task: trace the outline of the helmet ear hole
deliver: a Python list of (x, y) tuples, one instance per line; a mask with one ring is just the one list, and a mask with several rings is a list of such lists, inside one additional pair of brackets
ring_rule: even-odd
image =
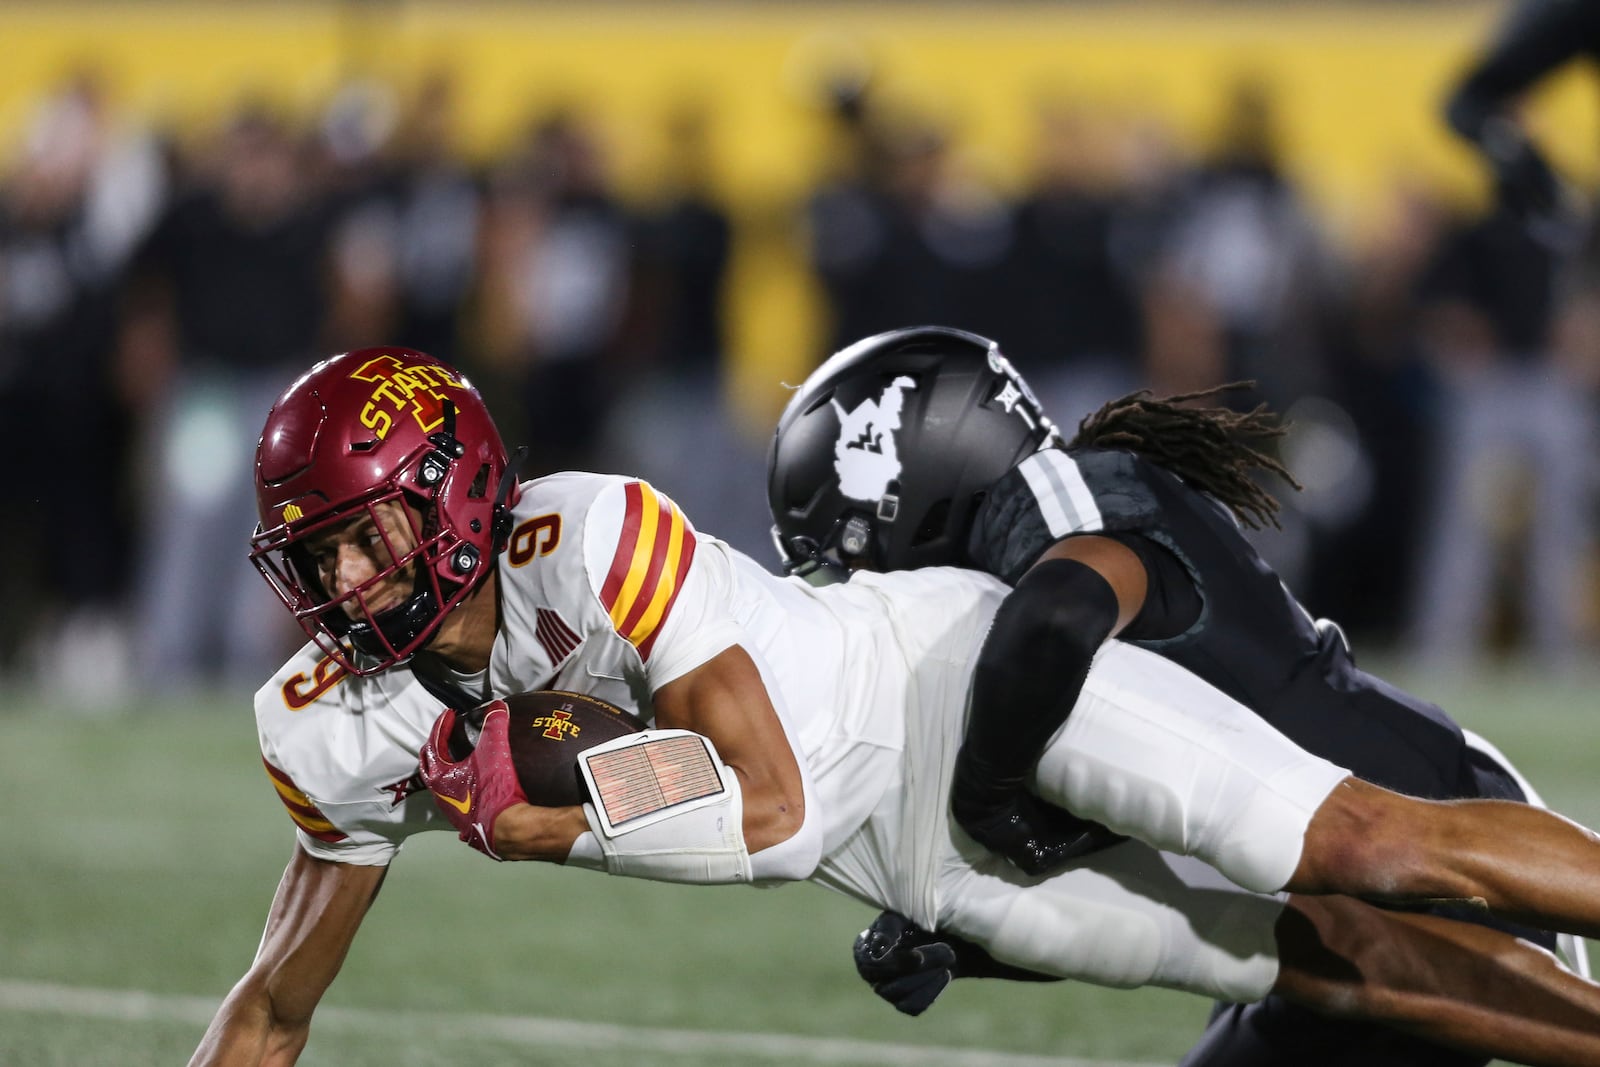
[(491, 469), (487, 463), (479, 466), (477, 473), (469, 488), (467, 495), (469, 499), (482, 499), (487, 493)]

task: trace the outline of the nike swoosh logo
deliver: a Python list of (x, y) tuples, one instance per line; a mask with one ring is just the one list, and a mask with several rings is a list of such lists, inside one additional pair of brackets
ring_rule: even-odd
[(442, 794), (435, 793), (436, 797), (456, 809), (464, 816), (470, 814), (471, 802), (471, 795), (470, 791), (465, 799), (459, 801), (452, 797)]

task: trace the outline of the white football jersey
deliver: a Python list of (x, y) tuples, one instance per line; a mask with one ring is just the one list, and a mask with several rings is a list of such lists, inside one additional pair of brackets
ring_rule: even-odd
[[(973, 572), (858, 577), (851, 584), (818, 592), (797, 579), (779, 579), (724, 543), (696, 531), (673, 503), (642, 480), (569, 472), (524, 483), (499, 571), (502, 623), (489, 663), (487, 695), (503, 697), (546, 687), (586, 692), (653, 721), (652, 692), (738, 643), (756, 659), (806, 775), (811, 816), (822, 820), (825, 855), (832, 853), (864, 824), (886, 790), (900, 783), (907, 708), (917, 685), (910, 663), (925, 662), (961, 677), (1004, 586)], [(411, 832), (447, 827), (415, 777), (417, 754), (442, 706), (404, 667), (367, 678), (350, 677), (309, 643), (256, 694), (257, 719), (264, 761), (309, 853), (344, 862), (386, 864)], [(851, 872), (831, 881), (858, 894), (882, 878), (845, 858)], [(896, 586), (893, 598), (877, 591), (886, 582)]]
[[(1013, 963), (1058, 975), (1121, 986), (1156, 983), (1232, 1000), (1261, 996), (1276, 977), (1273, 935), (1279, 901), (1237, 890), (1203, 865), (1175, 866), (1172, 858), (1130, 841), (1047, 879), (1030, 879), (954, 830), (948, 811), (949, 780), (962, 731), (971, 666), (1007, 586), (987, 574), (946, 568), (856, 576), (824, 590), (775, 576), (718, 540), (696, 532), (672, 502), (638, 479), (565, 473), (525, 483), (499, 569), (502, 621), (486, 676), (459, 682), (501, 697), (542, 688), (571, 688), (611, 701), (651, 721), (654, 691), (737, 643), (756, 660), (806, 779), (807, 818), (820, 820), (824, 851), (813, 880), (927, 925), (962, 932)], [(1204, 858), (1243, 884), (1270, 881), (1295, 864), (1309, 815), (1345, 772), (1298, 750), (1245, 709), (1155, 654), (1113, 642), (1101, 651), (1073, 715), (1041, 761), (1037, 789), (1047, 798), (1131, 834)], [(415, 777), (418, 752), (442, 707), (404, 667), (369, 678), (349, 677), (308, 645), (256, 695), (263, 757), (308, 853), (349, 863), (386, 864), (410, 833), (449, 827)]]
[(301, 845), (308, 853), (325, 859), (367, 865), (387, 865), (404, 838), (422, 829), (450, 829), (418, 776), (418, 754), (443, 706), (406, 670), (399, 668), (368, 677), (351, 676), (309, 642), (256, 693), (255, 704), (260, 745), (267, 773), (295, 825)]
[[(502, 623), (489, 666), (489, 690), (499, 697), (541, 688), (571, 689), (601, 697), (653, 722), (653, 692), (737, 643), (757, 662), (806, 778), (809, 817), (822, 820), (825, 876), (833, 854), (862, 827), (886, 790), (899, 781), (914, 663), (960, 664), (961, 678), (1005, 586), (973, 572), (947, 572), (942, 577), (862, 576), (848, 585), (819, 591), (796, 579), (779, 579), (724, 542), (696, 531), (672, 502), (639, 479), (569, 472), (529, 482), (515, 510), (513, 531), (500, 567)], [(838, 887), (860, 895), (884, 879), (863, 869), (834, 880)], [(949, 655), (927, 655), (954, 631), (961, 636)], [(884, 580), (896, 586), (892, 599), (876, 591)]]

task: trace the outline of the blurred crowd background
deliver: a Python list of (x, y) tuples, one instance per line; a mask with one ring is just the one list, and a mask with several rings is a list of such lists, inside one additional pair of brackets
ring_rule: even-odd
[[(270, 399), (318, 356), (372, 343), (409, 345), (456, 362), (486, 392), (509, 441), (532, 446), (526, 475), (571, 467), (642, 474), (677, 499), (695, 523), (775, 567), (765, 513), (763, 451), (787, 390), (834, 347), (887, 328), (941, 322), (996, 337), (1066, 431), (1101, 402), (1138, 387), (1177, 393), (1242, 378), (1293, 423), (1282, 456), (1303, 485), (1261, 547), (1307, 604), (1371, 646), (1446, 666), (1525, 656), (1556, 669), (1582, 661), (1597, 644), (1595, 396), (1600, 388), (1600, 299), (1581, 226), (1552, 238), (1506, 218), (1481, 163), (1443, 124), (1443, 97), (1502, 12), (1500, 5), (945, 4), (443, 5), (372, 1), (338, 4), (7, 5), (0, 13), (9, 66), (0, 81), (0, 447), (13, 474), (0, 536), (0, 686), (37, 686), (82, 699), (260, 685), (299, 635), (244, 557), (254, 517), (250, 456)], [(1583, 69), (1540, 88), (1527, 110), (1574, 189), (1592, 185), (1599, 87)]]

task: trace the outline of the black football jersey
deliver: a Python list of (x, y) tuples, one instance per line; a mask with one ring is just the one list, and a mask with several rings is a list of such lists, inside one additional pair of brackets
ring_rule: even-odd
[(1247, 706), (1307, 750), (1346, 767), (1363, 779), (1412, 795), (1439, 798), (1481, 795), (1482, 785), (1473, 774), (1460, 728), (1441, 710), (1357, 669), (1338, 627), (1314, 620), (1245, 538), (1231, 513), (1213, 498), (1190, 487), (1168, 471), (1128, 451), (1045, 449), (1024, 460), (1000, 479), (982, 502), (967, 545), (975, 564), (1013, 585), (1047, 548), (1063, 537), (1081, 533), (1142, 536), (1172, 554), (1191, 578), (1202, 605), (1192, 625), (1174, 637), (1130, 642), (1170, 659)]

